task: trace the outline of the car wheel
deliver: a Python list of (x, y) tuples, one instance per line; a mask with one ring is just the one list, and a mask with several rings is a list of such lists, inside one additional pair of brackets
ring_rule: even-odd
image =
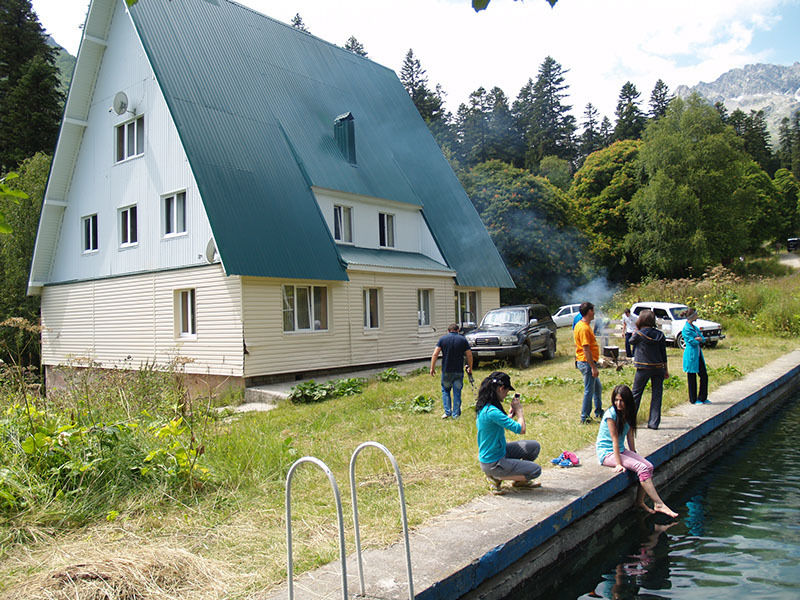
[(555, 358), (556, 348), (556, 339), (552, 336), (548, 338), (547, 347), (542, 353), (543, 358), (549, 360)]
[(685, 349), (686, 345), (685, 341), (682, 335), (682, 334), (679, 333), (676, 337), (675, 341), (675, 345), (681, 349)]
[(531, 351), (529, 346), (526, 343), (522, 348), (520, 352), (517, 356), (515, 362), (515, 366), (520, 369), (526, 369), (530, 366), (531, 360)]
[(706, 346), (711, 348), (715, 348), (717, 346), (718, 342), (719, 341), (711, 341), (706, 343)]

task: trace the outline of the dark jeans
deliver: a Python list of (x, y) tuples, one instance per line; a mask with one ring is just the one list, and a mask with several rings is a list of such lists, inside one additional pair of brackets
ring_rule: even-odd
[(687, 373), (689, 397), (690, 403), (702, 402), (707, 400), (708, 390), (708, 377), (706, 367), (702, 354), (699, 359), (699, 369), (700, 385), (699, 393), (698, 395), (696, 373)]
[(632, 390), (634, 400), (637, 413), (639, 409), (641, 398), (648, 381), (651, 381), (651, 397), (649, 417), (647, 426), (652, 429), (658, 429), (660, 424), (663, 389), (664, 373), (663, 369), (637, 369), (634, 378)]
[(633, 333), (625, 333), (624, 335), (625, 341), (625, 345), (626, 357), (631, 358), (633, 357), (633, 349), (630, 340)]
[(538, 457), (541, 446), (536, 440), (520, 440), (512, 442), (507, 442), (505, 457), (493, 463), (480, 463), (481, 468), (486, 474), (499, 479), (506, 479), (516, 475), (524, 475), (529, 482), (541, 474), (541, 467), (533, 462)]

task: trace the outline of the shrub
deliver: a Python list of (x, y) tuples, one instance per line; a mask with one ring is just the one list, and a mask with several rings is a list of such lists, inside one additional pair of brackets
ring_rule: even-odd
[(400, 375), (395, 368), (387, 368), (378, 375), (379, 380), (382, 382), (389, 382), (400, 381), (404, 378)]
[(434, 406), (434, 402), (433, 398), (421, 394), (412, 398), (410, 404), (410, 410), (414, 413), (428, 413), (432, 412)]
[(355, 377), (324, 383), (318, 383), (312, 380), (301, 383), (291, 388), (289, 398), (293, 403), (314, 403), (329, 400), (337, 397), (353, 395), (361, 393), (366, 380), (362, 378)]

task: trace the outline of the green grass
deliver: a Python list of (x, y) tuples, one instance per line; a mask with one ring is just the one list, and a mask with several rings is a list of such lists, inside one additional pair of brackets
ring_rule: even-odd
[[(404, 479), (409, 521), (413, 526), (488, 491), (478, 464), (473, 406), (476, 395), (465, 380), (462, 419), (441, 421), (439, 378), (422, 373), (396, 381), (370, 381), (361, 393), (312, 404), (284, 404), (269, 413), (251, 413), (205, 422), (202, 463), (210, 471), (210, 480), (196, 489), (159, 484), (129, 492), (113, 489), (102, 514), (91, 513), (80, 520), (71, 519), (70, 508), (53, 501), (34, 506), (0, 521), (0, 539), (6, 540), (0, 552), (0, 591), (51, 564), (62, 547), (107, 548), (123, 555), (126, 547), (180, 547), (202, 558), (224, 561), (233, 574), (226, 598), (239, 598), (279, 582), (285, 577), (284, 477), (293, 460), (308, 455), (319, 457), (334, 471), (344, 504), (348, 551), (354, 549), (348, 471), (350, 455), (360, 442), (371, 440), (384, 444), (397, 458)], [(475, 374), (476, 384), (496, 367), (506, 369), (523, 398), (529, 437), (542, 443), (541, 465), (550, 469), (549, 460), (565, 450), (581, 450), (593, 445), (597, 427), (579, 424), (582, 379), (574, 364), (571, 328), (559, 329), (557, 357), (547, 362), (537, 356), (524, 372), (501, 364), (484, 364)], [(327, 478), (312, 465), (302, 465), (293, 482), (293, 517), (296, 573), (334, 560), (338, 555), (335, 512)], [(748, 373), (798, 347), (796, 338), (766, 332), (741, 316), (721, 316), (729, 337), (705, 353), (712, 391), (743, 373)], [(376, 449), (367, 449), (360, 454), (358, 469), (359, 512), (365, 546), (382, 546), (400, 537), (399, 511), (390, 463)], [(796, 277), (767, 282), (741, 283), (735, 286), (738, 302), (763, 312), (766, 297), (774, 310), (800, 313), (794, 303), (800, 285)], [(671, 379), (664, 392), (663, 413), (688, 399), (679, 349), (668, 348)], [(633, 383), (633, 368), (601, 370), (604, 407), (608, 405), (608, 394), (616, 383)], [(421, 394), (435, 400), (432, 412), (411, 411)], [(649, 411), (649, 392), (644, 395), (640, 418)], [(593, 461), (593, 451), (578, 452), (582, 461)]]

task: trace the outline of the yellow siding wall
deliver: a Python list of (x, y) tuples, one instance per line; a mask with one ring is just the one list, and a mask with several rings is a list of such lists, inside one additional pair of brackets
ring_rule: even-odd
[[(445, 333), (448, 324), (453, 321), (454, 287), (452, 277), (349, 271), (350, 282), (304, 282), (243, 278), (243, 310), (248, 354), (245, 358), (245, 377), (251, 377), (286, 372), (311, 370), (410, 359), (426, 358), (430, 356), (439, 337)], [(282, 322), (282, 287), (284, 283), (300, 285), (322, 285), (328, 287), (329, 328), (326, 332), (284, 333)], [(366, 332), (363, 325), (363, 291), (365, 287), (381, 289), (380, 330)], [(433, 289), (431, 328), (420, 328), (417, 324), (417, 289)]]
[[(45, 365), (68, 364), (76, 358), (90, 358), (106, 368), (117, 367), (136, 368), (149, 360), (164, 364), (176, 355), (194, 360), (184, 366), (187, 373), (243, 376), (241, 305), (241, 280), (237, 277), (225, 277), (219, 264), (203, 267), (44, 287), (42, 294), (42, 360)], [(183, 340), (176, 337), (174, 291), (188, 288), (196, 289), (197, 339)]]

